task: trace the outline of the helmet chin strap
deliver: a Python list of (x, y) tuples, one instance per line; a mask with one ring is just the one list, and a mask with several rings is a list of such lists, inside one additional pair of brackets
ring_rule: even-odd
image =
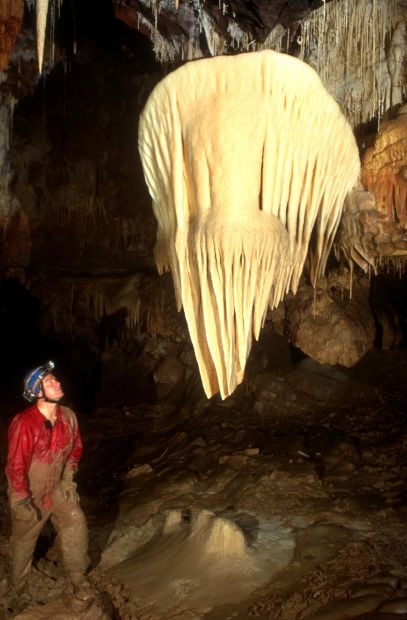
[(40, 383), (43, 396), (42, 397), (44, 401), (48, 403), (56, 404), (59, 402), (59, 398), (58, 400), (51, 399), (46, 396), (45, 391), (42, 380)]

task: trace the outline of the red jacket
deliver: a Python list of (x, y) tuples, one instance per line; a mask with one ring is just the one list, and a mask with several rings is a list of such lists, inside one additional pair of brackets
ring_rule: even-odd
[(57, 420), (52, 428), (35, 404), (15, 416), (10, 424), (8, 436), (8, 456), (6, 470), (10, 500), (12, 504), (26, 498), (31, 498), (39, 508), (50, 509), (52, 505), (52, 497), (53, 491), (63, 476), (64, 470), (69, 469), (76, 471), (82, 452), (82, 443), (75, 414), (69, 408), (57, 406)]

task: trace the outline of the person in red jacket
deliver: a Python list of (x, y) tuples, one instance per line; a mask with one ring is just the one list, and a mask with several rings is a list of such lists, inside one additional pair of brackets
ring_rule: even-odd
[(80, 591), (86, 581), (88, 537), (85, 516), (80, 506), (74, 478), (82, 452), (82, 443), (76, 416), (72, 410), (59, 404), (64, 394), (60, 383), (52, 372), (54, 365), (52, 361), (29, 372), (24, 381), (24, 396), (32, 405), (15, 416), (11, 422), (8, 434), (8, 456), (6, 470), (11, 516), (11, 531), (10, 544), (11, 554), (12, 584), (17, 593), (24, 589), (31, 566), (35, 545), (46, 520), (50, 519), (56, 530), (65, 571), (75, 590)]

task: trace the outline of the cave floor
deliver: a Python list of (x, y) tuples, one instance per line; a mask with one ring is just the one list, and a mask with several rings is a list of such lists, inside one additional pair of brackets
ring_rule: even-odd
[(407, 454), (406, 384), (407, 350), (372, 351), (353, 369), (327, 368), (306, 359), (281, 372), (258, 372), (229, 398), (207, 400), (195, 389), (181, 403), (171, 398), (130, 406), (101, 407), (80, 421), (85, 447), (79, 478), (82, 505), (87, 516), (90, 535), (90, 579), (95, 590), (95, 600), (86, 611), (66, 607), (66, 587), (50, 531), (45, 531), (30, 578), (28, 608), (19, 614), (7, 613), (8, 531), (5, 485), (2, 477), (0, 520), (0, 597), (0, 618), (121, 618), (150, 620), (259, 618), (276, 620), (407, 619)]

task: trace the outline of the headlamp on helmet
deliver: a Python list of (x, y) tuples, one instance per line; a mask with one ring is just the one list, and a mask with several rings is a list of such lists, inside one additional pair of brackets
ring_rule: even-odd
[(23, 396), (27, 401), (31, 403), (35, 401), (38, 397), (39, 393), (42, 388), (42, 381), (46, 375), (50, 373), (54, 369), (55, 365), (53, 361), (48, 361), (47, 363), (32, 370), (27, 374), (24, 380), (24, 389)]

